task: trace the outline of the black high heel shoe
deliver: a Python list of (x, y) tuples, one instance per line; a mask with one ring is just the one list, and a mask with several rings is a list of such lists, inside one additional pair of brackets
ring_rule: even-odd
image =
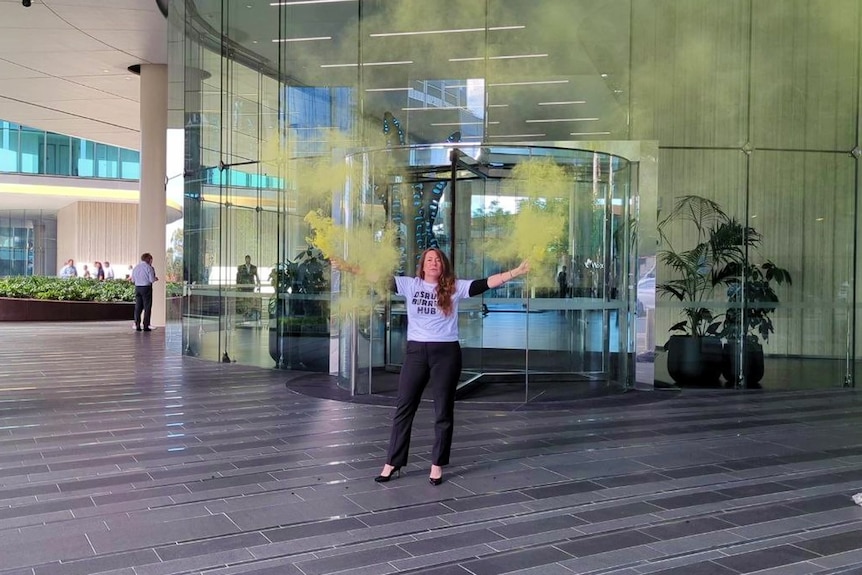
[(442, 482), (442, 476), (438, 478), (429, 477), (429, 483), (434, 486), (438, 486), (443, 483)]
[(379, 475), (373, 479), (374, 481), (380, 483), (387, 482), (396, 477), (400, 477), (400, 472), (401, 466), (396, 466), (391, 470), (389, 475)]

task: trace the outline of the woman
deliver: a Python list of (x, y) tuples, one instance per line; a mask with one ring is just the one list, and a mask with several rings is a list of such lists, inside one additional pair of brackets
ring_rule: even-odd
[(434, 392), (435, 436), (429, 481), (434, 486), (442, 484), (442, 467), (449, 463), (453, 429), (455, 392), (461, 369), (461, 355), (458, 330), (458, 300), (481, 294), (529, 271), (529, 264), (525, 261), (513, 270), (500, 273), (481, 280), (456, 280), (447, 256), (438, 249), (432, 248), (424, 251), (420, 259), (418, 278), (399, 276), (395, 278), (397, 293), (406, 297), (408, 328), (406, 353), (399, 380), (397, 406), (394, 415), (386, 464), (375, 481), (386, 482), (400, 474), (400, 469), (407, 463), (412, 423), (426, 385), (430, 383)]
[(95, 278), (99, 281), (105, 281), (105, 272), (101, 262), (97, 261), (94, 262), (95, 272)]

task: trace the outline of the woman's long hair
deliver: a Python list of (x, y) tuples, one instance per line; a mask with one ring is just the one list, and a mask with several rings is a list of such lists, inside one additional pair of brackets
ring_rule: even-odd
[(431, 252), (436, 253), (442, 262), (442, 272), (438, 281), (436, 289), (437, 299), (437, 305), (446, 316), (451, 315), (453, 306), (452, 303), (452, 297), (455, 290), (456, 280), (452, 267), (448, 258), (442, 251), (436, 248), (428, 248), (422, 252), (418, 265), (417, 274), (421, 279), (425, 280), (424, 265), (426, 255)]

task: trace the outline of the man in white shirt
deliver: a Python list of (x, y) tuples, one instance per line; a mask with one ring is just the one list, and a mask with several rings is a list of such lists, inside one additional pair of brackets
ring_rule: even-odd
[(113, 270), (109, 262), (105, 260), (103, 268), (105, 280), (111, 280), (115, 279), (115, 275)]
[(134, 267), (131, 273), (131, 280), (135, 286), (135, 307), (134, 316), (135, 330), (148, 332), (151, 331), (150, 321), (151, 317), (153, 292), (152, 286), (158, 279), (152, 266), (153, 259), (151, 253), (144, 253), (141, 257), (141, 261)]
[(77, 277), (77, 270), (75, 267), (73, 259), (69, 259), (66, 263), (62, 269), (60, 273), (60, 277), (68, 279), (69, 278)]

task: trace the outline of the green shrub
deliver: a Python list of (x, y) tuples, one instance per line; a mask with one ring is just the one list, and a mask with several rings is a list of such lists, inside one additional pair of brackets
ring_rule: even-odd
[[(74, 278), (67, 279), (43, 276), (15, 276), (0, 278), (0, 297), (69, 301), (124, 302), (134, 302), (135, 288), (131, 282), (124, 280), (116, 280), (99, 281), (94, 279)], [(182, 284), (168, 283), (166, 287), (169, 298), (182, 295)]]

